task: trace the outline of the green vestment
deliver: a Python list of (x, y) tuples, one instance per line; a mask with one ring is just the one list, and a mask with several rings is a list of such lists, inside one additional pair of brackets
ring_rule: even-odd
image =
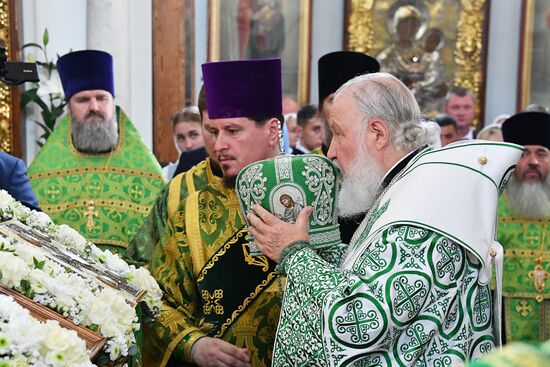
[(504, 249), (503, 292), (503, 303), (506, 338), (506, 342), (517, 341), (539, 342), (550, 339), (550, 278), (550, 217), (542, 218), (523, 218), (514, 214), (508, 204), (507, 197), (504, 193), (500, 201), (499, 208), (498, 239)]
[[(185, 176), (187, 188), (173, 189), (171, 196), (169, 184), (163, 194), (169, 196), (164, 207), (158, 206), (157, 220), (168, 217), (167, 222), (156, 225), (161, 231), (154, 235), (160, 237), (153, 250), (149, 268), (164, 292), (164, 305), (161, 315), (152, 326), (145, 326), (144, 363), (148, 366), (180, 366), (191, 362), (190, 355), (191, 347), (202, 336), (217, 337), (239, 347), (245, 347), (251, 350), (252, 366), (270, 366), (272, 349), (281, 301), (273, 264), (263, 256), (253, 257), (248, 250), (247, 232), (234, 190), (225, 187), (221, 178), (214, 176), (206, 163), (201, 163)], [(190, 190), (189, 182), (195, 183), (206, 176), (208, 183), (195, 191)], [(170, 203), (180, 199), (174, 212), (170, 208)], [(180, 200), (182, 190), (187, 190), (185, 198)]]
[(78, 152), (72, 142), (70, 116), (68, 115), (60, 122), (30, 166), (28, 172), (33, 188), (41, 207), (56, 223), (69, 225), (97, 245), (102, 245), (119, 251), (126, 247), (132, 237), (137, 233), (164, 183), (161, 168), (150, 150), (143, 142), (138, 132), (121, 109), (117, 106), (116, 111), (118, 120), (119, 140), (114, 151), (103, 154), (88, 154)]
[(149, 215), (140, 229), (138, 233), (131, 241), (124, 255), (126, 261), (137, 266), (144, 266), (148, 264), (151, 259), (154, 247), (158, 244), (164, 245), (167, 237), (167, 223), (177, 211), (180, 201), (184, 200), (190, 192), (195, 192), (203, 188), (209, 182), (208, 178), (215, 178), (211, 168), (211, 163), (209, 157), (186, 172), (180, 174), (175, 177), (162, 189), (155, 202)]

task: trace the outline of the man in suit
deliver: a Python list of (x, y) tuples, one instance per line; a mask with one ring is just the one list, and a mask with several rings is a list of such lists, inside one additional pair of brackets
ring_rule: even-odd
[(25, 164), (22, 160), (3, 152), (0, 152), (0, 189), (6, 190), (14, 198), (32, 209), (38, 209), (38, 202), (33, 191), (28, 177), (27, 177)]

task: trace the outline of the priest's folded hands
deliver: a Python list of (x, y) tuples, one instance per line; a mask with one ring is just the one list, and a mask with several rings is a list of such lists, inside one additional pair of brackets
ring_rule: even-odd
[(249, 231), (255, 238), (255, 242), (264, 255), (276, 262), (280, 262), (282, 251), (287, 247), (298, 242), (309, 241), (308, 224), (308, 219), (314, 209), (310, 206), (304, 207), (300, 212), (294, 224), (285, 222), (259, 205), (253, 205), (253, 211), (247, 215), (250, 224)]

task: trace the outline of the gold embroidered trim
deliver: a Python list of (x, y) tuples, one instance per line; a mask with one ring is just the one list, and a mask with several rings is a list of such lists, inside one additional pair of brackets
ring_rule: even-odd
[(550, 257), (550, 251), (545, 251), (531, 250), (515, 248), (510, 248), (512, 249), (505, 249), (504, 253), (508, 258), (511, 257), (517, 257), (532, 258), (539, 257), (541, 253), (543, 257)]
[(196, 188), (194, 183), (193, 176), (196, 170), (196, 167), (198, 166), (195, 166), (185, 174), (186, 183), (187, 187), (188, 193), (192, 193), (196, 191)]
[(550, 217), (536, 218), (526, 218), (510, 216), (500, 216), (499, 218), (499, 222), (508, 224), (509, 223), (535, 224), (536, 225), (546, 225), (550, 224)]
[[(535, 299), (541, 295), (539, 293), (531, 292), (503, 292), (503, 297), (508, 298), (523, 298), (537, 300)], [(544, 294), (543, 297), (545, 299), (550, 299), (550, 294)]]
[(200, 272), (197, 277), (197, 283), (203, 280), (209, 269), (213, 268), (213, 267), (220, 257), (224, 255), (231, 246), (231, 245), (235, 243), (242, 237), (247, 233), (247, 229), (243, 227), (243, 228), (236, 233), (228, 242), (226, 242), (220, 250), (212, 256), (212, 258), (205, 264), (203, 268)]
[(196, 277), (201, 270), (201, 265), (205, 260), (205, 250), (203, 246), (200, 232), (199, 211), (199, 197), (200, 191), (196, 191), (189, 194), (186, 199), (185, 212), (185, 224), (189, 248), (190, 254), (194, 268), (193, 272)]
[[(84, 165), (81, 169), (80, 167), (74, 168), (66, 168), (46, 171), (33, 174), (28, 177), (32, 180), (37, 179), (58, 177), (59, 176), (78, 175), (82, 175), (92, 173), (103, 173), (103, 167), (91, 165)], [(160, 179), (160, 177), (157, 172), (133, 169), (118, 167), (111, 167), (104, 171), (107, 173), (112, 173), (137, 177), (151, 178), (156, 177)]]
[(186, 173), (183, 173), (178, 175), (172, 179), (169, 185), (168, 200), (168, 219), (171, 220), (176, 212), (180, 203), (181, 185), (183, 178)]
[[(108, 208), (112, 209), (128, 211), (132, 211), (136, 212), (140, 214), (147, 215), (150, 211), (150, 206), (142, 205), (123, 200), (115, 199), (103, 199), (94, 199), (96, 207)], [(41, 205), (43, 210), (48, 213), (54, 213), (64, 211), (72, 208), (81, 210), (81, 207), (83, 207), (87, 204), (88, 200), (86, 199), (79, 199), (71, 202), (65, 202), (49, 205)]]
[[(165, 352), (162, 360), (159, 367), (163, 367), (167, 365), (168, 361), (177, 345), (181, 342), (181, 340), (191, 333), (195, 331), (201, 331), (194, 328), (190, 330), (185, 330), (174, 337), (172, 341), (168, 346)], [(199, 338), (205, 336), (201, 332), (199, 335), (191, 337), (184, 346), (184, 353), (188, 358), (189, 363), (190, 361), (190, 354), (191, 348), (195, 341)]]
[(271, 272), (265, 280), (263, 281), (256, 287), (254, 292), (250, 294), (250, 296), (244, 299), (243, 303), (238, 307), (220, 328), (220, 330), (217, 335), (220, 336), (224, 334), (227, 329), (235, 320), (245, 309), (248, 305), (254, 301), (254, 300), (260, 293), (276, 276), (276, 272)]
[[(127, 248), (127, 242), (118, 240), (114, 240), (101, 238), (87, 238), (87, 239), (95, 244), (102, 245), (111, 245), (124, 248)], [(97, 243), (95, 242), (93, 241), (97, 241)]]

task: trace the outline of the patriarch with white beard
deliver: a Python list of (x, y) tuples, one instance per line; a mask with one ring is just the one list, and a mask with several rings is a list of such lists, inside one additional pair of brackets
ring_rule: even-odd
[[(323, 109), (333, 135), (327, 156), (337, 163), (344, 176), (339, 198), (340, 215), (348, 217), (369, 210), (344, 253), (333, 252), (330, 259), (312, 250), (307, 227), (312, 207), (303, 208), (294, 224), (284, 222), (257, 204), (247, 216), (250, 224), (249, 230), (263, 254), (277, 262), (279, 271), (288, 276), (273, 354), (272, 366), (314, 365), (319, 366), (381, 365), (417, 366), (460, 365), (492, 349), (499, 340), (493, 336), (492, 305), (489, 282), (491, 269), (484, 264), (493, 243), (498, 191), (495, 182), (501, 182), (521, 153), (521, 147), (501, 143), (489, 148), (482, 143), (465, 143), (437, 150), (428, 147), (440, 132), (437, 124), (422, 121), (419, 107), (412, 93), (401, 81), (387, 73), (373, 73), (356, 77), (343, 85), (335, 94), (330, 105)], [(476, 224), (454, 225), (459, 218), (479, 218), (481, 212), (485, 215)], [(481, 156), (492, 165), (490, 172), (478, 162)], [(478, 200), (480, 187), (487, 190), (486, 199)], [(455, 205), (450, 205), (440, 198), (451, 197)]]

